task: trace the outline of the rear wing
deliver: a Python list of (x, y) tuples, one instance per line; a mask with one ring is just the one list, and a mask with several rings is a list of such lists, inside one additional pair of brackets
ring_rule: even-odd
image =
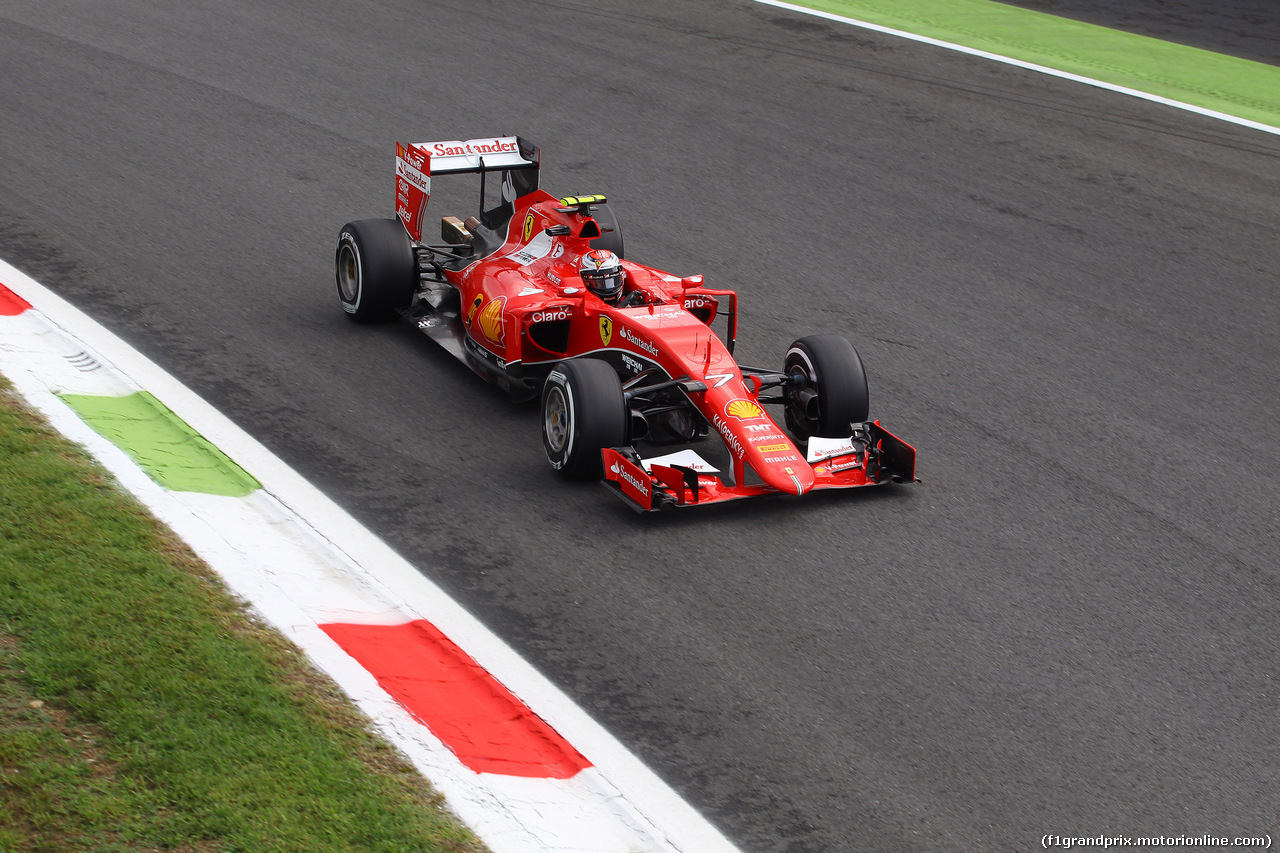
[(537, 188), (541, 149), (521, 137), (510, 136), (420, 143), (397, 143), (396, 174), (397, 213), (411, 237), (420, 242), (426, 206), (430, 196), (432, 175), (477, 173), (482, 176), (481, 198), (485, 173), (496, 171), (509, 172), (518, 186), (515, 192), (517, 197)]
[(517, 136), (496, 138), (484, 138), (465, 141), (453, 141), (414, 143), (409, 146), (429, 155), (432, 174), (459, 173), (476, 173), (517, 168), (538, 168), (540, 149), (529, 142)]

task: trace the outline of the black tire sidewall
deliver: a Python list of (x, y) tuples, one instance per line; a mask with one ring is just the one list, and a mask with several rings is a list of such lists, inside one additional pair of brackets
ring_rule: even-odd
[(590, 241), (591, 248), (611, 251), (620, 259), (624, 258), (624, 243), (622, 230), (615, 214), (608, 203), (596, 206), (592, 215), (602, 230), (601, 236)]
[[(543, 445), (547, 458), (553, 469), (563, 472), (568, 461), (572, 457), (575, 441), (576, 415), (573, 395), (566, 375), (558, 365), (548, 376), (542, 388), (541, 401), (541, 420)], [(562, 399), (567, 414), (568, 422), (564, 446), (558, 449), (552, 446), (547, 427), (548, 403), (557, 396)]]
[[(866, 422), (869, 412), (869, 393), (865, 370), (856, 349), (843, 337), (836, 335), (814, 335), (797, 340), (788, 350), (784, 363), (787, 373), (798, 364), (809, 377), (818, 395), (819, 416), (816, 423), (804, 420), (796, 413), (788, 412), (788, 421), (793, 424), (793, 430), (806, 432), (805, 440), (812, 435), (837, 438), (848, 437), (850, 424)], [(804, 429), (796, 429), (795, 422), (803, 420)]]
[[(350, 222), (341, 229), (335, 254), (335, 282), (340, 303), (349, 317), (358, 322), (380, 322), (393, 319), (410, 304), (417, 282), (417, 265), (411, 240), (398, 219), (374, 219)], [(355, 294), (350, 298), (344, 294), (342, 284), (344, 251), (353, 252), (356, 263)]]
[[(560, 363), (552, 370), (543, 386), (540, 411), (543, 444), (549, 463), (562, 475), (571, 479), (598, 479), (601, 475), (601, 449), (626, 445), (628, 421), (626, 406), (619, 379), (611, 366), (601, 360), (584, 358)], [(547, 433), (547, 405), (557, 394), (563, 398), (568, 418), (565, 445), (558, 450), (553, 448)]]

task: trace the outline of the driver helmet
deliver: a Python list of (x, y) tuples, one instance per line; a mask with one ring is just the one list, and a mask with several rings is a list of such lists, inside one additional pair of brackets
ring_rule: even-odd
[(612, 251), (597, 249), (589, 252), (582, 256), (579, 267), (580, 275), (586, 287), (606, 302), (615, 302), (622, 293), (624, 273), (619, 259)]

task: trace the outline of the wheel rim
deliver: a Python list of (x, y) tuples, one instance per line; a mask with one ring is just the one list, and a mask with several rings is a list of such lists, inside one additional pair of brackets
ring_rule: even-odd
[(344, 244), (339, 253), (337, 268), (338, 284), (342, 301), (350, 303), (354, 303), (358, 298), (360, 286), (360, 276), (358, 260), (355, 253), (349, 244)]
[(569, 411), (562, 389), (556, 386), (549, 389), (544, 412), (544, 432), (549, 449), (556, 454), (563, 452), (568, 440), (570, 427), (569, 422)]

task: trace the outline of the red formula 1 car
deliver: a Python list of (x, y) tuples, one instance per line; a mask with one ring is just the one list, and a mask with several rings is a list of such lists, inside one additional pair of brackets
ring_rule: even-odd
[[(740, 366), (733, 357), (738, 304), (734, 291), (708, 288), (700, 275), (681, 277), (623, 259), (623, 238), (615, 217), (603, 195), (555, 198), (539, 188), (540, 150), (520, 137), (397, 145), (397, 219), (360, 220), (342, 227), (336, 251), (336, 284), (342, 306), (353, 321), (374, 322), (403, 317), (517, 400), (541, 397), (542, 438), (551, 467), (572, 478), (597, 478), (641, 511), (767, 495), (914, 481), (915, 449), (868, 419), (868, 390), (863, 366), (853, 346), (840, 336), (816, 335), (794, 341), (777, 370)], [(441, 218), (441, 245), (426, 245), (422, 234), (433, 177), (457, 173), (479, 174), (480, 202), (477, 216)], [(488, 206), (485, 181), (500, 186), (500, 200)], [(782, 408), (781, 420), (765, 411), (770, 404)], [(644, 459), (636, 447), (660, 452)], [(695, 448), (729, 468), (724, 472)], [(698, 443), (714, 433), (721, 442)]]

